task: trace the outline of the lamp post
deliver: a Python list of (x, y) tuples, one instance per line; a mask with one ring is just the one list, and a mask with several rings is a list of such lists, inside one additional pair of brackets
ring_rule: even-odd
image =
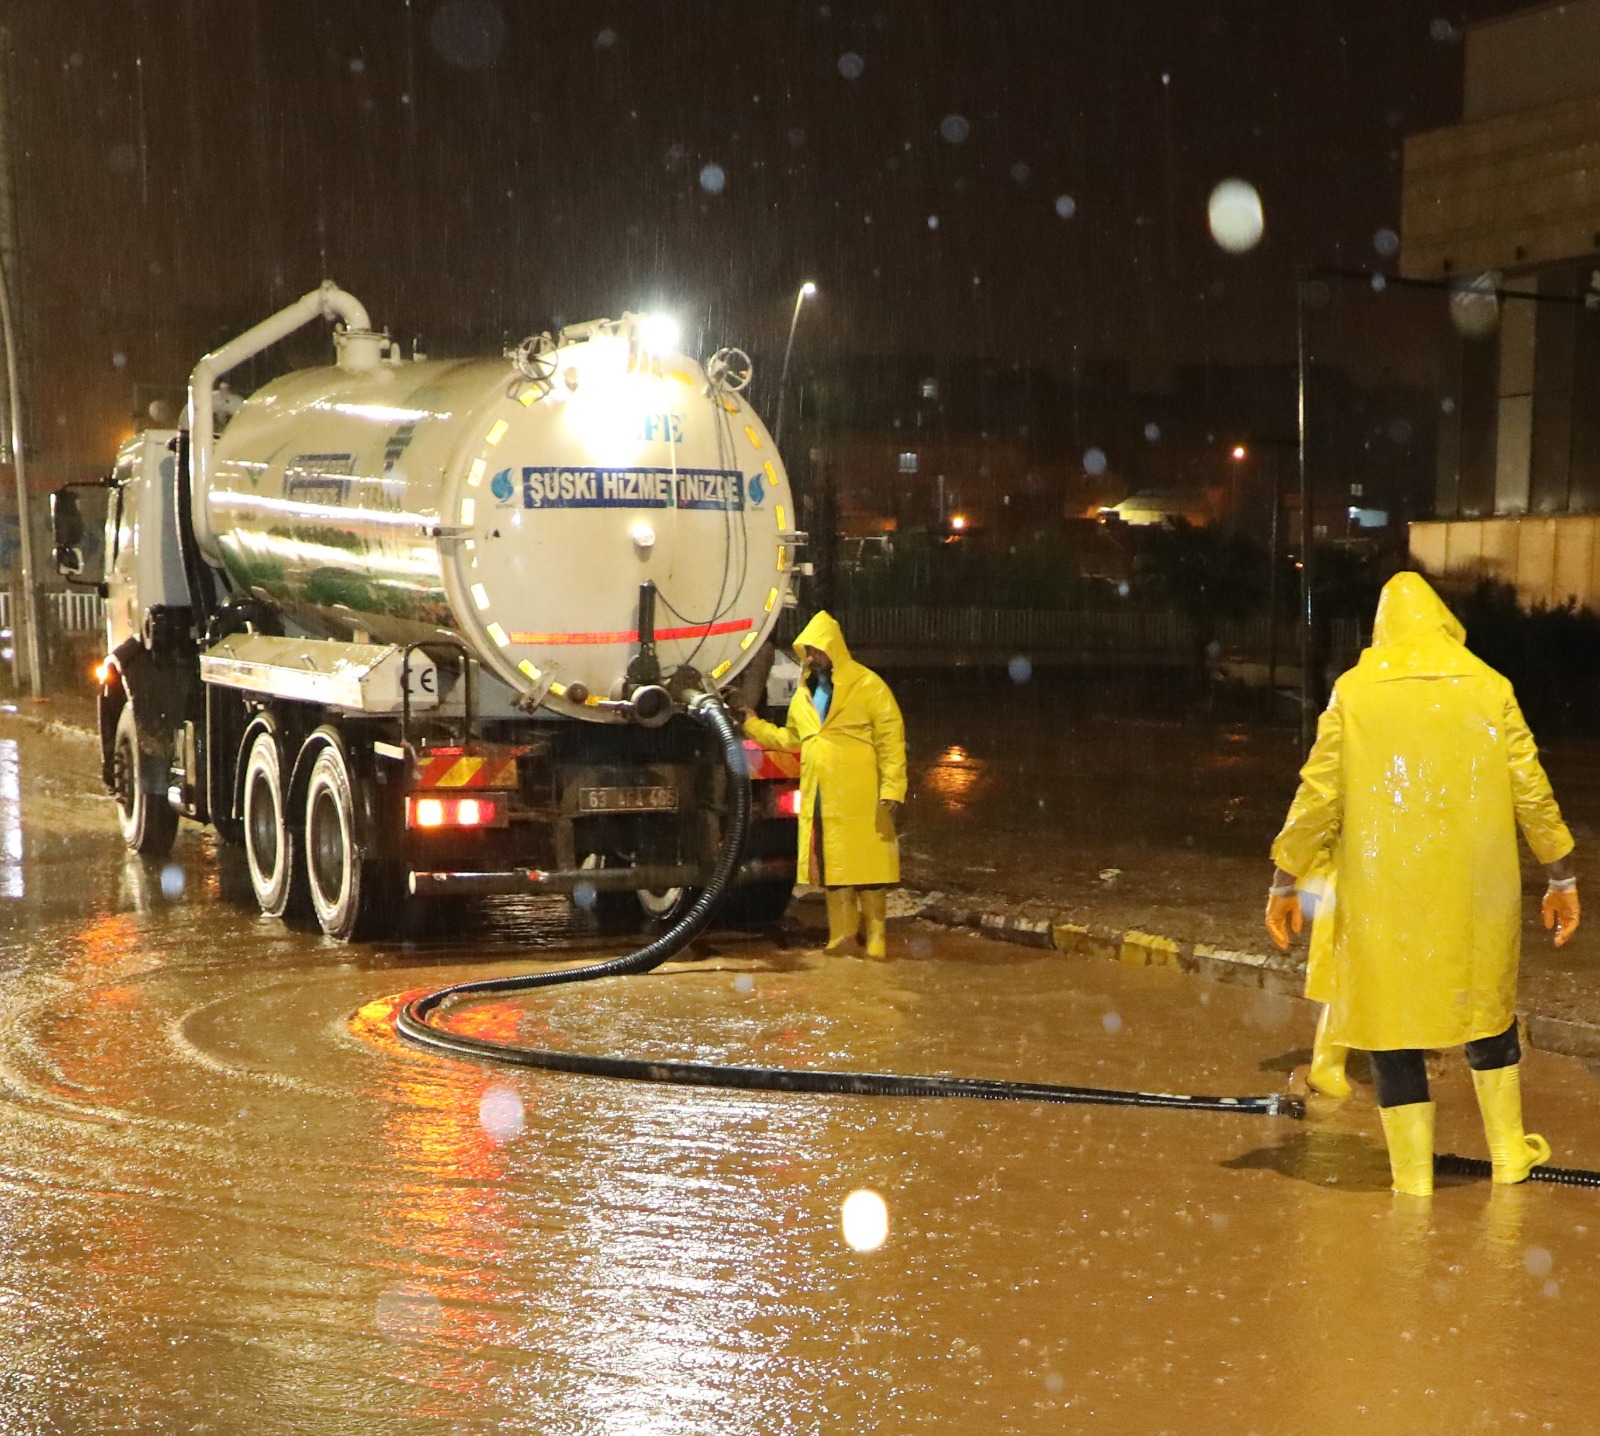
[(801, 284), (796, 294), (780, 374), (775, 418), (774, 441), (781, 449), (785, 400), (787, 380), (799, 316), (804, 302), (817, 293), (816, 283), (808, 280)]

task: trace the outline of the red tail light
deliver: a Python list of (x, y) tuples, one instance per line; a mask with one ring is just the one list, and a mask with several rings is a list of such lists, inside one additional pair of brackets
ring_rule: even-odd
[(777, 794), (774, 803), (775, 812), (783, 816), (799, 817), (802, 806), (801, 792), (798, 786), (785, 788)]
[(480, 828), (494, 825), (501, 814), (498, 800), (490, 797), (412, 796), (408, 801), (408, 827), (425, 829), (446, 828)]

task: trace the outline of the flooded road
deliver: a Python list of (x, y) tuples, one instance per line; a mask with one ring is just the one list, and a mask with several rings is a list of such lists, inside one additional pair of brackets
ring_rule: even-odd
[[(1444, 1182), (1432, 1203), (1392, 1199), (1369, 1090), (1313, 1121), (1084, 1107), (708, 1092), (464, 1066), (399, 1047), (387, 1019), (400, 994), (522, 966), (530, 940), (564, 963), (609, 952), (556, 908), (500, 907), (463, 933), (406, 946), (342, 948), (262, 919), (236, 897), (208, 841), (188, 828), (165, 871), (125, 861), (83, 740), (0, 721), (0, 1431), (701, 1433), (1066, 1430), (1244, 1432), (1582, 1430), (1600, 1388), (1585, 1350), (1600, 1332), (1600, 1191)], [(587, 1051), (1233, 1093), (1279, 1091), (1306, 1056), (1312, 1017), (1304, 1003), (1149, 969), (1123, 969), (896, 924), (890, 963), (820, 956), (766, 937), (722, 935), (662, 972), (487, 1005), (455, 1018), (464, 1030)], [(1600, 1167), (1596, 1080), (1580, 1062), (1530, 1053), (1527, 1110), (1564, 1165)], [(1483, 1155), (1469, 1081), (1457, 1057), (1437, 1084), (1441, 1150)], [(845, 1240), (840, 1208), (860, 1188), (881, 1195), (889, 1225), (881, 1246), (857, 1251)]]

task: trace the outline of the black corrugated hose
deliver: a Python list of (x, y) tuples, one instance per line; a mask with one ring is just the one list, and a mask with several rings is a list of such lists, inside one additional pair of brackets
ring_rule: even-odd
[(707, 926), (740, 863), (751, 808), (746, 759), (742, 741), (721, 701), (704, 694), (691, 702), (690, 713), (710, 728), (719, 741), (729, 773), (730, 815), (723, 848), (709, 884), (679, 922), (637, 952), (588, 966), (455, 984), (416, 998), (402, 1009), (395, 1023), (402, 1038), (418, 1047), (467, 1061), (499, 1063), (587, 1075), (703, 1087), (905, 1097), (935, 1097), (1164, 1108), (1300, 1118), (1305, 1104), (1288, 1095), (1233, 1097), (1169, 1094), (968, 1078), (749, 1067), (589, 1055), (527, 1047), (465, 1035), (431, 1024), (429, 1016), (458, 1001), (502, 997), (534, 989), (649, 971), (674, 957)]

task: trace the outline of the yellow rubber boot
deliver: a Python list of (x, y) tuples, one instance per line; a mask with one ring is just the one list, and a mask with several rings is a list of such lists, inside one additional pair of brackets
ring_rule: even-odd
[(1520, 1065), (1514, 1065), (1487, 1071), (1473, 1071), (1472, 1075), (1492, 1162), (1494, 1183), (1508, 1185), (1525, 1182), (1533, 1167), (1548, 1161), (1551, 1155), (1550, 1145), (1541, 1135), (1524, 1133), (1520, 1084)]
[(1330, 1041), (1328, 1037), (1331, 1008), (1324, 1004), (1315, 1032), (1311, 1062), (1307, 1080), (1310, 1086), (1319, 1093), (1330, 1098), (1344, 1099), (1350, 1096), (1351, 1088), (1345, 1071), (1348, 1048)]
[(837, 952), (858, 937), (861, 915), (857, 889), (853, 887), (830, 887), (825, 889), (829, 929), (829, 937), (824, 951)]
[(1433, 1137), (1434, 1133), (1435, 1103), (1429, 1101), (1379, 1109), (1386, 1140), (1395, 1192), (1415, 1196), (1431, 1196), (1434, 1189)]
[(883, 958), (887, 957), (886, 932), (887, 910), (887, 890), (883, 888), (862, 890), (860, 894), (860, 906), (864, 920), (866, 949), (867, 955), (873, 958)]

